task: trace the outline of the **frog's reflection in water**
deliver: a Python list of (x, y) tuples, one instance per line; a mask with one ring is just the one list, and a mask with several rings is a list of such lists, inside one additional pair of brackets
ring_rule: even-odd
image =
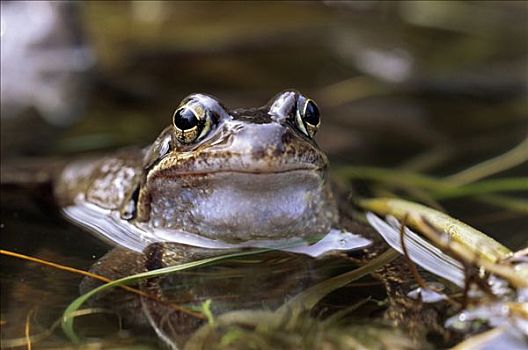
[[(183, 345), (190, 335), (206, 322), (204, 315), (196, 312), (210, 299), (210, 310), (214, 317), (233, 310), (274, 310), (312, 285), (351, 266), (349, 260), (332, 257), (316, 259), (305, 255), (278, 251), (269, 251), (221, 261), (205, 266), (176, 272), (142, 281), (135, 286), (152, 297), (142, 297), (118, 288), (105, 294), (98, 295), (91, 301), (92, 305), (102, 306), (116, 310), (130, 327), (152, 327), (160, 337), (170, 344)], [(218, 255), (219, 251), (188, 246), (172, 243), (153, 243), (141, 254), (118, 248), (114, 249), (93, 266), (92, 272), (114, 278), (119, 278), (134, 272), (141, 272), (171, 266), (187, 260), (192, 260)], [(81, 286), (82, 293), (101, 284), (86, 277)], [(231, 251), (224, 251), (225, 255)]]

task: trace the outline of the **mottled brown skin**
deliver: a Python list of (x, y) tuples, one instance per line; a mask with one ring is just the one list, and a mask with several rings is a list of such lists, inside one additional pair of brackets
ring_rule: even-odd
[(75, 205), (81, 196), (82, 201), (119, 212), (122, 219), (137, 223), (145, 223), (154, 228), (181, 230), (212, 239), (235, 243), (256, 239), (281, 239), (291, 237), (306, 237), (325, 234), (338, 223), (337, 208), (326, 178), (327, 158), (312, 138), (318, 126), (303, 121), (299, 115), (302, 104), (309, 100), (296, 92), (288, 91), (271, 100), (269, 104), (260, 108), (227, 110), (215, 99), (206, 95), (192, 95), (183, 101), (181, 107), (194, 111), (203, 121), (200, 136), (190, 141), (187, 134), (174, 124), (165, 129), (151, 147), (144, 150), (132, 149), (124, 150), (101, 160), (75, 163), (66, 168), (56, 185), (56, 195), (62, 206)]
[[(142, 175), (142, 164), (143, 150), (135, 147), (131, 147), (119, 151), (112, 155), (99, 159), (85, 159), (71, 163), (63, 170), (61, 175), (55, 186), (55, 196), (60, 206), (63, 207), (73, 204), (74, 197), (81, 193), (85, 195), (87, 201), (106, 209), (121, 210), (131, 197), (135, 186), (140, 183)], [(121, 180), (118, 182), (114, 181), (117, 179)]]

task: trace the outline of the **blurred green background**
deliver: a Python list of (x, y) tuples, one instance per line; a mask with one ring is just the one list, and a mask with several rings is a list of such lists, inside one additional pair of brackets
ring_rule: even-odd
[[(398, 165), (410, 157), (432, 149), (443, 149), (450, 160), (465, 158), (479, 160), (508, 148), (525, 137), (528, 111), (526, 96), (527, 79), (528, 9), (526, 2), (448, 2), (408, 1), (242, 2), (92, 1), (79, 4), (78, 8), (85, 40), (92, 47), (96, 62), (88, 77), (91, 83), (87, 108), (78, 112), (78, 122), (64, 129), (55, 129), (41, 137), (30, 136), (22, 148), (19, 141), (27, 138), (27, 128), (2, 123), (10, 131), (5, 136), (3, 153), (8, 155), (73, 153), (111, 148), (127, 144), (148, 144), (168, 122), (171, 114), (182, 98), (193, 92), (205, 92), (216, 96), (229, 107), (246, 107), (262, 105), (276, 93), (287, 88), (296, 88), (317, 101), (323, 113), (323, 126), (318, 136), (321, 146), (339, 161)], [(48, 125), (34, 127), (36, 133), (48, 130)]]
[[(59, 157), (74, 158), (89, 153), (102, 153), (127, 145), (148, 145), (170, 122), (173, 111), (184, 97), (197, 91), (217, 96), (229, 108), (261, 106), (281, 90), (293, 88), (314, 99), (322, 111), (322, 125), (317, 137), (319, 145), (329, 154), (333, 170), (353, 165), (366, 165), (439, 177), (450, 175), (508, 151), (527, 138), (528, 126), (528, 3), (524, 1), (326, 1), (256, 2), (234, 1), (87, 1), (71, 5), (74, 16), (65, 16), (78, 30), (76, 39), (84, 42), (93, 54), (94, 65), (80, 77), (88, 88), (70, 96), (71, 101), (87, 99), (84, 107), (78, 107), (69, 120), (58, 126), (49, 124), (34, 107), (12, 118), (1, 118), (2, 163), (29, 157)], [(85, 269), (108, 248), (80, 229), (68, 224), (53, 211), (45, 210), (28, 193), (2, 188), (2, 247), (35, 254)], [(2, 258), (3, 282), (12, 293), (2, 293), (3, 320), (9, 320), (9, 337), (20, 336), (27, 312), (36, 305), (43, 308), (43, 325), (50, 325), (78, 292), (79, 278), (31, 265), (25, 279), (37, 289), (46, 284), (44, 295), (32, 296), (20, 276), (21, 262)], [(451, 214), (493, 236), (513, 249), (526, 247), (527, 210), (509, 210), (504, 206), (463, 198), (442, 201), (442, 206)], [(520, 177), (528, 173), (525, 160), (491, 177)], [(526, 191), (508, 194), (509, 199), (525, 200)], [(423, 192), (413, 193), (412, 180), (406, 190), (420, 199)], [(371, 186), (376, 182), (363, 179)], [(397, 187), (395, 193), (406, 192)], [(38, 95), (38, 87), (31, 90)]]

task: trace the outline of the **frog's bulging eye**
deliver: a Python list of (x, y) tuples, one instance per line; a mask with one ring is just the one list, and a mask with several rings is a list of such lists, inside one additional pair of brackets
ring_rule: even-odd
[(315, 103), (311, 100), (308, 100), (305, 105), (303, 114), (304, 116), (304, 121), (310, 125), (314, 127), (318, 126), (320, 122), (319, 110)]
[(179, 129), (183, 131), (187, 131), (194, 128), (198, 126), (199, 121), (193, 111), (187, 108), (179, 108), (175, 113), (173, 118), (175, 126)]
[(208, 114), (200, 104), (194, 103), (192, 104), (187, 104), (177, 109), (174, 114), (173, 119), (173, 123), (176, 133), (176, 139), (183, 144), (189, 144), (196, 141), (204, 136), (209, 132), (211, 124), (210, 116)]
[(296, 113), (296, 122), (299, 129), (305, 134), (310, 137), (313, 137), (317, 131), (321, 122), (319, 110), (317, 106), (313, 100), (309, 99), (302, 98), (298, 101), (298, 105)]

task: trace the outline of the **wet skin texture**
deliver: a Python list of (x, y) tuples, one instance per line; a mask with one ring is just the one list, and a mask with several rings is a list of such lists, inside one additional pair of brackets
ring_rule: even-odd
[(212, 239), (235, 243), (249, 240), (303, 237), (326, 234), (338, 221), (337, 209), (326, 179), (327, 158), (313, 139), (320, 122), (319, 112), (314, 102), (295, 91), (286, 91), (276, 96), (266, 105), (260, 108), (227, 110), (217, 99), (207, 95), (195, 94), (184, 99), (174, 114), (172, 124), (163, 130), (155, 142), (149, 148), (124, 150), (101, 160), (75, 162), (65, 169), (56, 187), (56, 195), (65, 207), (81, 200), (109, 210), (119, 211), (121, 219), (134, 223), (145, 223), (152, 228), (180, 230)]

